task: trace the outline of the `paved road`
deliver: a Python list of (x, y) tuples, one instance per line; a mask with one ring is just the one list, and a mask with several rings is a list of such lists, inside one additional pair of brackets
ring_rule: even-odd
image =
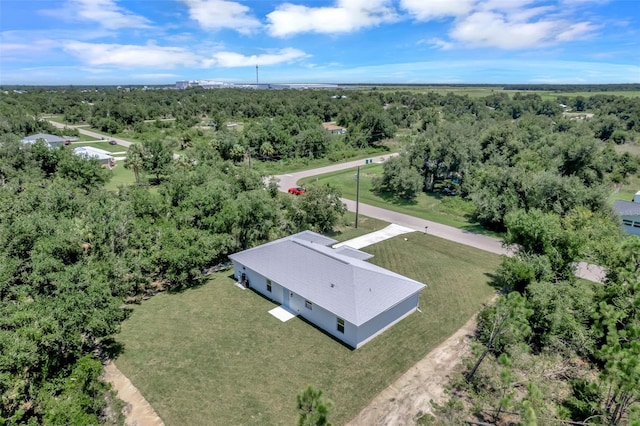
[[(404, 226), (442, 238), (470, 246), (475, 248), (502, 255), (513, 255), (513, 250), (503, 246), (502, 241), (499, 239), (467, 231), (408, 215), (369, 205), (360, 202), (359, 209), (360, 214)], [(289, 187), (296, 186), (299, 180), (303, 178), (356, 167), (360, 165), (366, 167), (363, 160), (358, 160), (295, 173), (275, 176), (279, 181), (279, 190), (286, 193)], [(602, 282), (604, 278), (604, 270), (598, 266), (581, 262), (578, 266), (576, 276), (597, 282)], [(342, 199), (349, 211), (356, 212), (356, 201)], [(394, 153), (373, 158), (374, 163), (380, 163), (398, 153)]]
[[(114, 140), (117, 144), (128, 148), (136, 142), (127, 141), (123, 139), (109, 136), (92, 131), (84, 129), (79, 126), (69, 126), (62, 123), (57, 122), (48, 120), (54, 127), (59, 128), (73, 128), (77, 129), (80, 133), (97, 139)], [(174, 153), (172, 158), (176, 159), (180, 158), (179, 154)]]
[(134, 143), (123, 139), (108, 136), (99, 133), (84, 129), (82, 127), (65, 125), (65, 124), (49, 120), (48, 120), (54, 127), (59, 128), (73, 128), (77, 129), (79, 133), (98, 139), (104, 138), (106, 140), (115, 140), (117, 144), (128, 148)]

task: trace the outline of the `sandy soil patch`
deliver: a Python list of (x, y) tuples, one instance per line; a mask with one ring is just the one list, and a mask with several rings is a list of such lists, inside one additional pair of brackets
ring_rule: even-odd
[(466, 354), (470, 353), (470, 342), (476, 327), (476, 320), (475, 316), (461, 328), (377, 396), (360, 412), (358, 416), (348, 423), (349, 426), (396, 425), (408, 425), (415, 424), (416, 419), (425, 413), (432, 413), (432, 402), (440, 403), (444, 402), (445, 393), (444, 388), (449, 381), (451, 375)]
[(163, 422), (145, 398), (131, 382), (115, 365), (112, 361), (108, 361), (104, 367), (105, 369), (104, 380), (112, 385), (113, 389), (117, 392), (117, 395), (126, 405), (123, 411), (125, 418), (125, 424), (128, 426), (164, 426)]

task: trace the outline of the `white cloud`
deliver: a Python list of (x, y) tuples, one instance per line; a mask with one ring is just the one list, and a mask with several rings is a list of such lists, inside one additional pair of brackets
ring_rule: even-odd
[(201, 27), (208, 30), (231, 29), (244, 34), (250, 33), (261, 26), (260, 21), (249, 14), (250, 10), (249, 7), (237, 2), (222, 0), (182, 0), (189, 8), (189, 12), (191, 19), (197, 21)]
[(267, 15), (269, 32), (272, 36), (284, 37), (301, 33), (322, 33), (326, 34), (341, 33), (347, 33), (388, 22), (393, 22), (397, 20), (398, 16), (394, 8), (390, 4), (390, 0), (338, 0), (334, 6), (324, 7), (311, 7), (286, 3), (281, 5), (274, 11)]
[(212, 58), (204, 62), (205, 67), (214, 65), (220, 67), (242, 67), (260, 65), (274, 65), (282, 63), (295, 61), (309, 56), (306, 53), (300, 50), (292, 48), (285, 48), (274, 53), (270, 53), (257, 55), (243, 55), (238, 53), (226, 51), (215, 53)]
[(400, 6), (406, 10), (418, 20), (427, 20), (448, 17), (453, 17), (462, 16), (468, 14), (473, 8), (475, 0), (400, 0)]
[(438, 38), (433, 38), (428, 40), (422, 41), (419, 43), (426, 43), (431, 45), (442, 50), (447, 50), (451, 49), (455, 47), (455, 44)]
[(130, 76), (133, 78), (139, 80), (146, 80), (144, 81), (153, 80), (158, 80), (165, 81), (171, 79), (175, 80), (175, 79), (179, 78), (179, 74), (163, 73), (145, 73), (141, 74), (134, 74)]
[(303, 51), (292, 48), (286, 48), (264, 54), (254, 55), (244, 55), (236, 52), (224, 51), (217, 52), (207, 57), (201, 56), (181, 47), (164, 47), (151, 44), (146, 45), (96, 44), (77, 41), (68, 41), (63, 44), (63, 49), (87, 65), (94, 67), (111, 67), (129, 69), (143, 69), (154, 68), (160, 70), (182, 67), (204, 68), (217, 67), (225, 68), (261, 65), (274, 65), (298, 60), (309, 56)]
[[(571, 22), (566, 16), (562, 17), (557, 7), (551, 6), (536, 6), (536, 2), (532, 0), (511, 0), (507, 2), (500, 0), (487, 0), (477, 1), (470, 13), (457, 15), (448, 33), (449, 39), (441, 37), (429, 40), (433, 46), (440, 49), (450, 49), (454, 47), (492, 47), (507, 50), (538, 48), (565, 42), (588, 38), (598, 27), (588, 22)], [(429, 19), (437, 16), (436, 12), (429, 12), (425, 6), (426, 15), (416, 15), (417, 18)], [(418, 0), (402, 0), (404, 3), (413, 2), (419, 6)], [(442, 14), (455, 12), (441, 9)], [(458, 12), (464, 10), (459, 7)]]
[(541, 21), (529, 23), (518, 21), (509, 21), (501, 14), (489, 12), (477, 12), (456, 23), (450, 34), (452, 38), (469, 46), (497, 47), (503, 49), (519, 49), (537, 47), (549, 42), (551, 33), (557, 30), (559, 23), (550, 21)]
[(34, 40), (30, 43), (24, 42), (6, 42), (3, 40), (2, 45), (2, 49), (0, 49), (0, 56), (3, 60), (7, 60), (9, 58), (18, 58), (22, 57), (27, 58), (33, 57), (33, 55), (43, 55), (60, 45), (59, 43), (53, 40), (45, 39), (40, 39), (38, 40)]
[(75, 20), (95, 22), (104, 28), (113, 30), (125, 28), (146, 28), (150, 27), (150, 21), (145, 17), (132, 13), (116, 4), (114, 0), (69, 0), (65, 5), (63, 9), (57, 10), (41, 10), (40, 13), (56, 17), (65, 20)]
[(593, 33), (598, 27), (594, 25), (589, 22), (581, 22), (574, 24), (570, 25), (563, 31), (556, 36), (556, 40), (560, 42), (572, 41), (573, 40), (583, 38)]
[(139, 45), (105, 44), (97, 44), (74, 41), (70, 41), (63, 44), (63, 49), (80, 60), (92, 66), (112, 66), (126, 68), (158, 67), (162, 69), (173, 68), (177, 66), (194, 66), (198, 64), (199, 57), (183, 48), (171, 47), (163, 47), (152, 45), (143, 46)]

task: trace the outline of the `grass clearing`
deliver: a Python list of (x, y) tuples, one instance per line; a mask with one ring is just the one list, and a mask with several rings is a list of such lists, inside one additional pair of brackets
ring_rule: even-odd
[(112, 177), (110, 181), (105, 185), (105, 189), (109, 191), (113, 191), (117, 190), (121, 186), (129, 186), (135, 184), (135, 175), (133, 171), (125, 168), (124, 166), (124, 162), (120, 161), (112, 170)]
[[(382, 174), (384, 168), (380, 163), (361, 167), (360, 176), (360, 202), (402, 213), (466, 230), (487, 235), (498, 236), (498, 234), (484, 228), (477, 223), (470, 222), (468, 216), (472, 213), (474, 208), (471, 202), (463, 200), (459, 197), (451, 197), (434, 194), (420, 193), (415, 200), (408, 201), (396, 199), (375, 194), (372, 189), (373, 178)], [(356, 200), (356, 182), (355, 177), (356, 169), (354, 168), (306, 178), (300, 181), (301, 185), (318, 184), (329, 184), (339, 189), (343, 197), (352, 200)]]
[(110, 145), (109, 142), (103, 141), (97, 141), (95, 142), (89, 141), (85, 142), (80, 142), (72, 143), (70, 146), (73, 148), (87, 146), (96, 148), (104, 150), (112, 153), (115, 152), (125, 152), (129, 149), (127, 147), (120, 145)]
[(487, 283), (499, 262), (498, 256), (421, 233), (412, 233), (371, 246), (366, 250), (375, 255), (372, 262), (428, 284), (421, 296), (420, 309), (358, 350), (350, 350), (299, 318), (282, 323), (267, 313), (276, 305), (252, 291), (244, 291), (235, 286), (229, 272), (217, 274), (203, 286), (175, 294), (160, 294), (134, 308), (117, 339), (126, 346), (124, 352), (116, 361), (117, 366), (138, 387), (167, 425), (198, 424), (289, 425), (295, 423), (297, 414), (295, 408), (296, 395), (309, 384), (318, 385), (335, 404), (330, 419), (335, 424), (343, 424), (355, 416), (377, 394), (466, 322), (495, 292)]
[(450, 86), (442, 85), (430, 86), (412, 85), (408, 86), (398, 85), (370, 86), (366, 85), (358, 86), (361, 90), (371, 90), (387, 92), (404, 91), (419, 93), (436, 93), (440, 95), (447, 95), (449, 92), (459, 96), (467, 96), (471, 98), (482, 98), (493, 94), (508, 93), (512, 98), (515, 93), (526, 94), (538, 94), (544, 100), (554, 100), (560, 96), (574, 97), (581, 96), (586, 98), (597, 95), (604, 95), (630, 97), (636, 97), (640, 96), (640, 91), (626, 91), (622, 90), (616, 91), (580, 91), (558, 90), (516, 90), (508, 89), (498, 86)]

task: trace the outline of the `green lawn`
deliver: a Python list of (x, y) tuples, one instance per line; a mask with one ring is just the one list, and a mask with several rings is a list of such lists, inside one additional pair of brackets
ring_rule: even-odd
[(512, 97), (515, 93), (528, 94), (538, 94), (544, 100), (554, 100), (559, 96), (566, 96), (571, 97), (582, 96), (586, 98), (597, 95), (607, 95), (629, 97), (636, 97), (640, 96), (640, 92), (636, 91), (577, 91), (573, 92), (569, 91), (521, 90), (508, 90), (501, 87), (465, 86), (407, 86), (399, 85), (379, 86), (370, 86), (364, 85), (359, 87), (363, 90), (370, 90), (374, 87), (376, 91), (392, 92), (399, 91), (406, 91), (420, 93), (436, 93), (441, 95), (445, 95), (451, 93), (461, 96), (468, 96), (471, 98), (479, 98), (488, 96), (494, 94), (507, 93)]
[[(309, 158), (286, 159), (281, 162), (277, 161), (268, 161), (270, 162), (256, 160), (255, 164), (268, 175), (277, 175), (287, 173), (291, 173), (323, 167), (339, 163), (347, 162), (362, 159), (372, 159), (389, 155), (390, 151), (383, 149), (370, 149), (363, 150), (353, 150), (349, 152), (350, 155), (335, 161), (328, 158), (308, 159)], [(389, 146), (397, 148), (397, 142), (393, 141), (386, 141)]]
[(109, 142), (103, 141), (88, 141), (86, 142), (82, 142), (72, 143), (70, 146), (73, 148), (85, 146), (88, 146), (104, 150), (110, 152), (125, 152), (129, 149), (121, 145), (110, 145)]
[(175, 294), (160, 294), (135, 307), (129, 319), (124, 322), (117, 340), (125, 345), (124, 352), (115, 363), (150, 402), (167, 425), (292, 425), (296, 421), (295, 398), (309, 383), (320, 387), (335, 404), (330, 419), (336, 425), (343, 424), (355, 416), (371, 399), (466, 322), (495, 292), (487, 283), (499, 261), (499, 256), (419, 233), (412, 233), (371, 246), (368, 250), (376, 256), (371, 261), (428, 284), (421, 296), (420, 309), (358, 350), (350, 350), (297, 317), (283, 324), (266, 312), (277, 305), (251, 291), (244, 291), (235, 286), (229, 272), (217, 274), (204, 286)]
[[(375, 194), (372, 190), (372, 179), (382, 174), (383, 168), (380, 163), (361, 167), (360, 178), (360, 202), (428, 220), (471, 231), (488, 235), (498, 235), (468, 220), (468, 216), (473, 212), (473, 206), (471, 202), (463, 200), (459, 197), (449, 197), (432, 194), (421, 193), (412, 201), (399, 200)], [(348, 169), (340, 171), (302, 179), (300, 183), (306, 185), (313, 183), (322, 184), (329, 184), (337, 188), (341, 191), (344, 198), (356, 200), (356, 182), (355, 177), (356, 169)]]
[(361, 215), (359, 215), (358, 228), (355, 228), (355, 213), (346, 211), (343, 217), (342, 223), (335, 227), (335, 231), (329, 235), (332, 238), (339, 241), (344, 241), (352, 239), (368, 233), (380, 230), (389, 225), (389, 223), (381, 220)]
[(129, 186), (135, 184), (135, 176), (132, 170), (124, 168), (124, 161), (119, 161), (116, 166), (112, 170), (112, 177), (110, 181), (105, 185), (105, 190), (113, 191), (117, 190), (119, 186)]

